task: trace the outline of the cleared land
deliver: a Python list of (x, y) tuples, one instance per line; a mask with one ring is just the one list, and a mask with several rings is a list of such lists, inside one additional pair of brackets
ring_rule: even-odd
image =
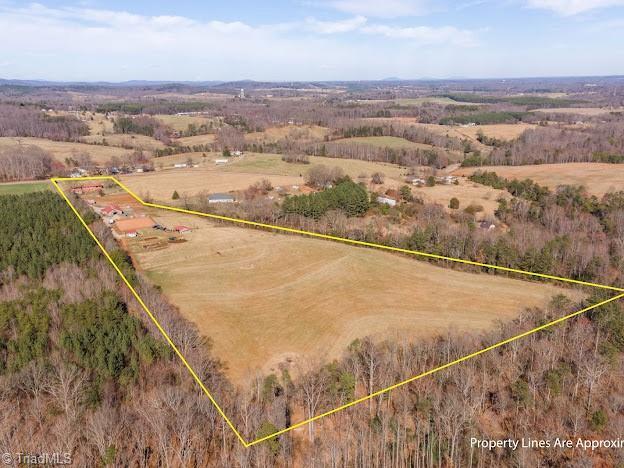
[(189, 125), (196, 125), (198, 128), (202, 125), (210, 126), (211, 122), (217, 128), (220, 123), (220, 119), (206, 117), (199, 115), (169, 115), (162, 114), (154, 116), (166, 125), (177, 131), (186, 131)]
[(153, 199), (162, 200), (170, 200), (175, 189), (181, 195), (195, 195), (201, 192), (225, 192), (245, 189), (256, 182), (266, 178), (275, 186), (303, 184), (303, 178), (295, 176), (266, 175), (243, 173), (225, 172), (212, 167), (205, 166), (196, 168), (164, 170), (156, 172), (131, 175), (121, 177), (121, 181), (137, 194), (144, 197), (148, 195)]
[(413, 187), (412, 190), (414, 195), (422, 197), (426, 201), (441, 204), (449, 212), (455, 212), (459, 210), (451, 210), (449, 207), (450, 200), (455, 197), (460, 201), (460, 206), (459, 211), (463, 210), (471, 205), (480, 206), (484, 209), (474, 214), (479, 221), (488, 217), (493, 218), (495, 210), (498, 208), (498, 198), (512, 198), (508, 192), (496, 189), (479, 184), (474, 183), (464, 178), (458, 178), (459, 185), (437, 185), (433, 187)]
[(469, 175), (478, 170), (493, 171), (502, 177), (521, 179), (529, 178), (542, 185), (554, 188), (560, 185), (583, 185), (589, 193), (599, 196), (611, 191), (624, 190), (624, 165), (596, 163), (569, 163), (565, 164), (552, 164), (517, 166), (495, 166), (475, 168), (461, 168), (454, 172), (457, 175)]
[(456, 101), (447, 97), (439, 97), (400, 98), (390, 100), (376, 99), (365, 100), (367, 99), (356, 100), (357, 103), (365, 104), (393, 103), (399, 106), (417, 106), (430, 104), (449, 105), (472, 105), (483, 106), (485, 104), (461, 102)]
[(210, 144), (214, 143), (215, 139), (215, 134), (206, 134), (204, 135), (199, 135), (188, 137), (179, 138), (174, 141), (181, 146), (186, 146), (203, 145)]
[(165, 225), (183, 224), (195, 229), (185, 236), (189, 242), (171, 245), (166, 249), (133, 253), (139, 265), (163, 290), (186, 318), (198, 325), (200, 331), (212, 340), (215, 353), (228, 364), (230, 377), (241, 384), (259, 372), (277, 371), (278, 363), (290, 362), (294, 371), (309, 360), (336, 358), (355, 339), (370, 336), (377, 339), (411, 340), (453, 331), (464, 332), (487, 329), (498, 321), (511, 319), (526, 307), (545, 305), (552, 296), (562, 292), (576, 298), (580, 293), (554, 286), (480, 274), (465, 273), (435, 266), (409, 258), (373, 249), (366, 249), (310, 238), (271, 233), (214, 223), (201, 218), (153, 209), (149, 214)]
[(146, 135), (130, 134), (108, 134), (104, 135), (91, 135), (83, 137), (82, 140), (87, 143), (96, 143), (100, 144), (105, 141), (108, 145), (125, 148), (146, 150), (147, 151), (152, 151), (165, 148), (165, 145), (160, 141)]
[(501, 124), (483, 125), (468, 127), (461, 127), (457, 128), (457, 132), (473, 140), (476, 140), (480, 131), (487, 137), (505, 140), (512, 140), (517, 138), (525, 131), (529, 129), (533, 129), (537, 127), (536, 125), (523, 123), (518, 123), (516, 124)]
[(576, 115), (593, 116), (597, 116), (611, 113), (612, 112), (624, 112), (624, 107), (614, 108), (602, 108), (580, 107), (571, 107), (567, 108), (552, 108), (536, 109), (531, 112), (549, 113), (570, 114)]
[(245, 141), (254, 142), (258, 143), (263, 142), (275, 142), (287, 138), (302, 141), (310, 141), (323, 140), (325, 136), (329, 134), (330, 130), (324, 127), (313, 125), (305, 125), (301, 126), (293, 125), (288, 125), (280, 127), (270, 127), (261, 132), (254, 132), (245, 134)]
[(333, 140), (334, 143), (353, 143), (369, 145), (384, 148), (386, 147), (394, 149), (421, 149), (426, 150), (437, 149), (434, 146), (425, 144), (415, 143), (400, 137), (388, 136), (374, 136), (372, 137), (355, 137)]
[[(204, 191), (215, 192), (242, 190), (264, 178), (269, 179), (274, 186), (293, 185), (300, 185), (304, 183), (304, 177), (311, 167), (322, 165), (330, 167), (339, 167), (355, 180), (369, 181), (372, 173), (381, 171), (386, 177), (384, 186), (395, 188), (403, 184), (406, 169), (396, 165), (334, 158), (310, 157), (310, 164), (293, 164), (282, 161), (280, 155), (270, 154), (245, 153), (242, 158), (232, 157), (225, 166), (216, 166), (214, 160), (222, 156), (209, 153), (204, 159), (201, 152), (153, 159), (157, 169), (161, 164), (165, 167), (177, 162), (184, 162), (190, 157), (200, 167), (185, 169), (169, 169), (150, 173), (122, 176), (121, 180), (139, 194), (150, 194), (154, 199), (169, 200), (173, 190), (191, 195)], [(361, 179), (361, 175), (367, 177)]]
[(108, 146), (69, 142), (61, 142), (38, 138), (26, 137), (0, 137), (0, 147), (13, 147), (20, 144), (37, 146), (49, 152), (58, 161), (64, 164), (65, 158), (74, 157), (79, 154), (87, 153), (91, 155), (94, 161), (98, 164), (105, 164), (111, 157), (115, 156), (123, 158), (129, 155), (132, 151), (123, 148)]
[(22, 194), (53, 189), (50, 183), (46, 181), (34, 181), (32, 182), (26, 182), (4, 183), (0, 184), (0, 195), (20, 195)]
[(477, 137), (478, 132), (482, 131), (485, 136), (505, 140), (511, 140), (516, 138), (522, 134), (527, 129), (535, 128), (536, 125), (520, 122), (513, 124), (496, 124), (469, 126), (445, 125), (420, 123), (417, 118), (409, 117), (393, 117), (391, 118), (370, 118), (367, 120), (401, 123), (423, 128), (439, 135), (447, 136), (462, 139), (466, 138), (478, 144)]

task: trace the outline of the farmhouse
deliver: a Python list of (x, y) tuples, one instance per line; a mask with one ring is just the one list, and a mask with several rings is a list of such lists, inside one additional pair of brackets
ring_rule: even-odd
[(116, 221), (113, 227), (114, 231), (119, 234), (127, 235), (138, 230), (143, 229), (151, 228), (156, 224), (152, 218), (148, 217), (140, 217), (136, 218), (132, 218), (120, 219)]
[(223, 193), (216, 193), (208, 196), (208, 200), (209, 204), (218, 203), (233, 203), (235, 200), (233, 196), (229, 194)]
[(178, 232), (179, 233), (187, 233), (192, 232), (191, 228), (188, 227), (183, 225), (176, 225), (178, 226), (174, 226), (174, 231)]
[(105, 216), (112, 216), (120, 214), (124, 213), (123, 212), (122, 208), (117, 205), (113, 204), (112, 205), (108, 205), (101, 209), (100, 210), (100, 214), (104, 215)]
[(218, 165), (223, 165), (228, 163), (228, 160), (226, 159), (217, 159), (216, 161), (215, 159), (215, 164)]
[(185, 163), (176, 163), (175, 165), (174, 163), (174, 168), (186, 168), (187, 166), (187, 164)]

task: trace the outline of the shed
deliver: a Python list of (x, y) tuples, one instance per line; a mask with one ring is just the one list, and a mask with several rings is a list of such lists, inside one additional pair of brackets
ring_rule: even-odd
[(394, 207), (392, 206), (396, 206), (397, 202), (395, 199), (387, 196), (378, 196), (377, 198), (377, 202), (379, 203), (388, 205)]
[(235, 200), (233, 196), (229, 194), (225, 193), (216, 193), (208, 196), (208, 201), (210, 204), (215, 203), (233, 203)]

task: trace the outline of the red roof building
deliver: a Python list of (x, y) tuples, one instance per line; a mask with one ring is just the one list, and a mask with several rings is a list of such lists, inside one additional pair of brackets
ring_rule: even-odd
[(108, 205), (103, 208), (100, 210), (101, 214), (105, 215), (106, 216), (110, 216), (123, 213), (123, 210), (117, 205), (111, 204), (113, 205)]
[(71, 191), (76, 194), (80, 194), (102, 190), (104, 188), (103, 184), (92, 184), (90, 185), (84, 185), (73, 188)]
[(181, 225), (177, 225), (179, 226), (175, 226), (174, 229), (176, 232), (183, 233), (189, 232), (193, 231), (189, 227)]

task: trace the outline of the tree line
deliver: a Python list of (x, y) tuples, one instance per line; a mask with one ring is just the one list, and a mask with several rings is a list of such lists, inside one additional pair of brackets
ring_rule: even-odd
[(4, 104), (0, 104), (0, 137), (32, 137), (43, 138), (58, 141), (78, 141), (81, 137), (89, 134), (89, 128), (85, 123), (72, 116), (52, 116), (33, 106), (23, 106)]

